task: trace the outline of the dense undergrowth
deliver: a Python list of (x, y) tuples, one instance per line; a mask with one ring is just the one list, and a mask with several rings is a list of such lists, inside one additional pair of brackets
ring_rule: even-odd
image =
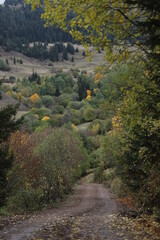
[(10, 148), (15, 157), (12, 169), (8, 175), (8, 190), (10, 193), (7, 203), (8, 210), (22, 212), (20, 211), (35, 210), (64, 197), (64, 195), (70, 192), (75, 181), (85, 173), (89, 163), (87, 154), (80, 140), (65, 128), (56, 128), (52, 129), (46, 129), (45, 132), (28, 134), (29, 133), (15, 132), (10, 139)]

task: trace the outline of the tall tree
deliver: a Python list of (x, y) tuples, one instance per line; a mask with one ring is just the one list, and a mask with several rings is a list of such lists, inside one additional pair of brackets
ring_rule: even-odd
[(12, 165), (13, 157), (9, 150), (7, 142), (6, 142), (8, 138), (12, 132), (18, 129), (20, 122), (21, 124), (22, 119), (16, 120), (15, 121), (15, 117), (17, 109), (18, 106), (12, 107), (14, 106), (9, 106), (0, 110), (0, 205), (1, 207), (4, 203), (6, 195), (7, 175), (7, 173), (11, 166)]

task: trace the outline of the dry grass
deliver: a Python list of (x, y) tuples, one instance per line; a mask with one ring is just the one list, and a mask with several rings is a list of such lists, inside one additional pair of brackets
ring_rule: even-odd
[[(0, 109), (7, 107), (8, 105), (12, 105), (14, 106), (19, 103), (19, 102), (6, 94), (2, 92), (1, 91), (2, 99), (0, 101)], [(29, 109), (22, 104), (20, 104), (20, 105), (17, 112), (16, 117), (17, 120), (19, 118), (26, 114), (29, 110)]]
[(85, 132), (89, 127), (91, 123), (92, 122), (85, 122), (87, 123), (80, 124), (76, 126), (78, 131)]
[[(45, 61), (41, 61), (33, 58), (29, 58), (25, 56), (24, 55), (13, 51), (9, 52), (5, 52), (1, 47), (0, 50), (0, 59), (4, 60), (8, 59), (11, 70), (12, 71), (6, 72), (4, 72), (0, 71), (0, 78), (3, 78), (5, 75), (7, 79), (11, 76), (16, 76), (14, 77), (20, 78), (27, 77), (32, 74), (33, 70), (37, 72), (39, 75), (44, 76), (49, 76), (53, 74), (55, 72), (61, 70), (62, 70), (69, 73), (70, 69), (77, 68), (81, 71), (86, 70), (88, 74), (92, 74), (94, 72), (95, 68), (101, 64), (106, 64), (107, 66), (107, 62), (104, 62), (104, 52), (100, 53), (98, 53), (94, 52), (94, 56), (92, 60), (93, 61), (89, 61), (84, 57), (82, 56), (82, 52), (85, 48), (82, 46), (78, 46), (79, 50), (79, 53), (75, 53), (74, 56), (74, 64), (70, 61), (57, 62), (53, 63), (52, 62), (53, 66), (49, 66), (51, 62), (51, 61), (47, 60)], [(14, 57), (17, 59), (21, 59), (23, 60), (23, 64), (17, 63), (15, 66), (13, 62)], [(71, 59), (71, 55), (69, 55), (69, 59)], [(76, 44), (75, 47), (77, 46)]]

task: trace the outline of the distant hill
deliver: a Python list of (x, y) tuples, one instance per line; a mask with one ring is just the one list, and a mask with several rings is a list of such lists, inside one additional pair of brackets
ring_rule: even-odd
[(45, 42), (49, 43), (62, 42), (73, 42), (71, 35), (54, 26), (45, 28), (44, 26), (45, 22), (41, 18), (42, 9), (38, 9), (32, 13), (30, 6), (26, 5), (23, 0), (6, 0), (4, 5), (0, 5), (0, 45), (7, 51), (13, 50), (19, 52), (23, 52), (23, 45), (32, 42)]

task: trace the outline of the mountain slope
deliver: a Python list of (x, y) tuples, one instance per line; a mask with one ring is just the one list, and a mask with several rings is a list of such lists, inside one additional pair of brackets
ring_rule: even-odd
[(47, 42), (51, 43), (58, 42), (72, 42), (72, 38), (71, 38), (70, 34), (64, 32), (60, 29), (55, 27), (50, 27), (44, 28), (44, 22), (41, 18), (41, 14), (42, 10), (40, 8), (33, 12), (31, 10), (30, 6), (26, 5), (23, 0), (6, 0), (4, 6), (0, 5), (0, 45), (7, 51), (16, 50), (14, 51), (22, 52), (22, 48), (23, 44), (26, 44), (30, 42)]

